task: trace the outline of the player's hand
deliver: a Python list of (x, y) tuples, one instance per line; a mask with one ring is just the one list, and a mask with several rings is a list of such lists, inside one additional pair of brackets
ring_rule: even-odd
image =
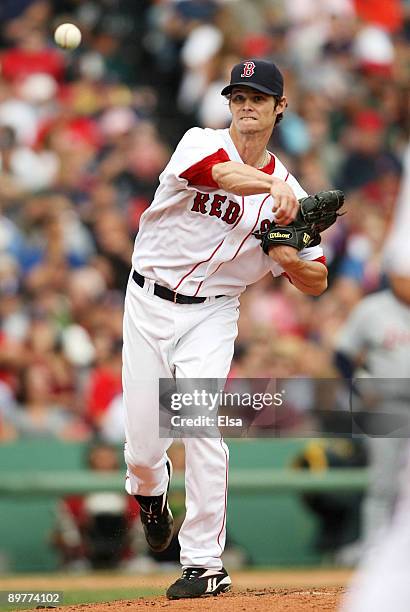
[(274, 205), (272, 210), (275, 214), (275, 222), (279, 225), (287, 225), (295, 220), (299, 208), (299, 204), (293, 191), (286, 182), (276, 179), (272, 184), (270, 191), (271, 194), (274, 199)]

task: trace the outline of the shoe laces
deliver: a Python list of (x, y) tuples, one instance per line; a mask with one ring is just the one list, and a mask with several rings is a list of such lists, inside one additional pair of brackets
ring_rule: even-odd
[(182, 578), (188, 580), (193, 580), (197, 578), (201, 572), (202, 571), (201, 569), (193, 568), (185, 568), (182, 573)]
[(144, 513), (146, 522), (148, 524), (158, 524), (159, 520), (162, 515), (162, 504), (157, 502), (151, 502), (148, 509), (147, 509), (141, 505), (140, 508), (143, 513)]

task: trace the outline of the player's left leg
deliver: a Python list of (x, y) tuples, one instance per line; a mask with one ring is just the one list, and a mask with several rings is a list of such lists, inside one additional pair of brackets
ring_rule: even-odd
[[(222, 566), (221, 555), (224, 549), (226, 534), (226, 516), (229, 450), (221, 437), (199, 438), (184, 438), (186, 461), (185, 475), (186, 489), (186, 517), (179, 534), (181, 549), (181, 563), (184, 569), (183, 577), (169, 588), (167, 594), (169, 598), (196, 597), (204, 595), (214, 595), (228, 590), (231, 582), (227, 573)], [(238, 303), (237, 298), (222, 298), (197, 312), (195, 325), (189, 322), (190, 310), (181, 321), (181, 336), (173, 357), (177, 379), (213, 378), (222, 388), (230, 367), (234, 348), (234, 342), (237, 335)]]

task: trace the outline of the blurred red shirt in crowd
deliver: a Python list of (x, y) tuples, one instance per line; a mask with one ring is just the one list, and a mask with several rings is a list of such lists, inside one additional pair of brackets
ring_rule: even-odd
[(110, 367), (99, 366), (91, 373), (90, 377), (86, 402), (86, 414), (89, 422), (98, 427), (98, 426), (110, 403), (122, 390), (121, 377), (120, 373), (113, 371)]
[(365, 22), (372, 24), (378, 25), (389, 31), (396, 31), (403, 27), (403, 7), (400, 0), (390, 0), (387, 2), (380, 2), (380, 0), (354, 0), (356, 14)]

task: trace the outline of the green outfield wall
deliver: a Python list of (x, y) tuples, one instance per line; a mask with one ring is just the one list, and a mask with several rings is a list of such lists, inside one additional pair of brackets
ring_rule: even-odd
[[(233, 440), (228, 442), (230, 449), (230, 489), (228, 511), (228, 529), (230, 540), (244, 548), (253, 564), (268, 566), (296, 566), (317, 564), (323, 560), (314, 549), (313, 542), (317, 526), (315, 517), (307, 510), (301, 499), (301, 492), (329, 491), (338, 493), (364, 490), (367, 473), (363, 470), (330, 470), (322, 472), (289, 469), (293, 459), (307, 443), (303, 440), (278, 440)], [(25, 572), (43, 572), (58, 569), (58, 559), (48, 543), (53, 524), (55, 505), (60, 495), (74, 492), (83, 493), (94, 490), (122, 490), (123, 474), (98, 476), (83, 469), (86, 446), (81, 444), (64, 443), (52, 440), (31, 440), (0, 445), (0, 571)], [(175, 475), (173, 487), (183, 490), (183, 475)]]

